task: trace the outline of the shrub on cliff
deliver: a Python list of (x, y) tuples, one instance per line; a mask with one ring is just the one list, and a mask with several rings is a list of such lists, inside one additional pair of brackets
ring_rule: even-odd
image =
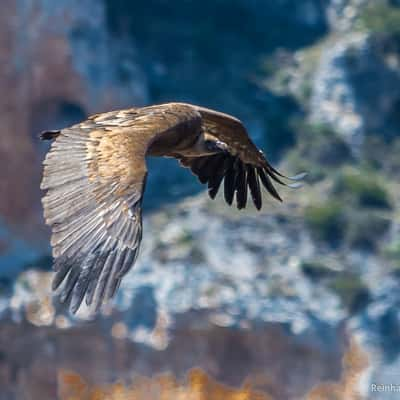
[(342, 205), (333, 200), (320, 205), (309, 206), (305, 211), (305, 221), (313, 237), (317, 240), (321, 240), (329, 243), (333, 245), (336, 245), (342, 242), (346, 229), (346, 221)]
[(330, 283), (330, 287), (340, 298), (344, 306), (348, 309), (351, 314), (355, 313), (364, 307), (369, 302), (370, 296), (368, 289), (361, 279), (359, 275), (347, 273), (344, 273), (339, 276)]
[(396, 276), (400, 276), (400, 241), (399, 239), (394, 241), (388, 245), (384, 248), (383, 254), (387, 260), (391, 262), (393, 270), (393, 272)]
[(346, 168), (339, 173), (334, 183), (333, 192), (336, 196), (344, 200), (348, 200), (353, 202), (357, 205), (370, 208), (391, 209), (392, 207), (388, 192), (384, 185), (378, 180), (382, 178), (377, 175), (372, 175), (367, 171), (351, 169)]
[(325, 125), (299, 122), (296, 127), (298, 133), (297, 146), (288, 154), (287, 158), (291, 168), (295, 170), (304, 170), (309, 171), (308, 182), (319, 181), (329, 174), (331, 169), (353, 162), (353, 158), (350, 150), (347, 144), (335, 131)]
[(361, 14), (358, 21), (357, 21), (359, 28), (373, 33), (400, 36), (400, 8), (392, 6), (386, 1), (376, 0), (368, 5)]
[(350, 216), (346, 236), (346, 241), (350, 247), (372, 251), (376, 249), (380, 240), (387, 232), (390, 226), (390, 219), (381, 215), (365, 210), (359, 211), (355, 210), (350, 213)]

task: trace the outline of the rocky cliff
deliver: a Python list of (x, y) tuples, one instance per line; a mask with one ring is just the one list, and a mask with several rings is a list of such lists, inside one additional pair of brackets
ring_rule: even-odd
[[(366, 398), (389, 398), (370, 393), (370, 382), (391, 383), (400, 363), (398, 282), (400, 262), (399, 221), (399, 101), (400, 7), (394, 0), (221, 1), (187, 1), (178, 6), (159, 0), (147, 2), (111, 1), (6, 1), (0, 20), (2, 69), (0, 83), (6, 95), (0, 101), (2, 116), (0, 142), (0, 225), (0, 314), (3, 321), (0, 326), (0, 385), (6, 388), (7, 398), (23, 398), (34, 392), (43, 399), (54, 399), (56, 388), (55, 368), (69, 367), (100, 384), (137, 373), (149, 376), (169, 369), (179, 378), (196, 365), (223, 383), (239, 387), (247, 376), (259, 377), (265, 391), (278, 399), (296, 399), (321, 381), (338, 379), (343, 371), (340, 361), (350, 337), (356, 337), (368, 352), (372, 362), (362, 388)], [(201, 187), (188, 172), (167, 161), (150, 160), (143, 245), (139, 262), (124, 281), (114, 305), (91, 323), (71, 318), (49, 296), (49, 267), (46, 232), (42, 225), (39, 199), (40, 161), (46, 149), (36, 139), (36, 131), (64, 126), (93, 112), (122, 106), (180, 99), (218, 108), (242, 117), (255, 141), (288, 174), (309, 170), (307, 185), (297, 191), (283, 190), (283, 206), (265, 199), (264, 212), (231, 210), (220, 198), (213, 202), (203, 193), (193, 196)], [(6, 345), (16, 336), (21, 338), (15, 345)]]

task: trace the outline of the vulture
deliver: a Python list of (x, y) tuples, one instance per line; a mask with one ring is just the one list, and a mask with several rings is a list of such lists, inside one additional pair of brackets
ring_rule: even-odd
[(142, 238), (142, 201), (147, 178), (146, 156), (175, 157), (183, 167), (189, 168), (202, 184), (208, 184), (208, 194), (213, 200), (222, 184), (225, 200), (230, 205), (236, 200), (238, 210), (246, 207), (248, 191), (256, 208), (260, 209), (262, 205), (261, 188), (265, 188), (271, 196), (282, 201), (273, 183), (295, 187), (301, 183), (287, 183), (286, 180), (300, 181), (306, 174), (288, 178), (273, 168), (251, 140), (241, 121), (232, 116), (202, 107), (183, 103), (169, 103), (159, 105), (113, 111), (94, 115), (82, 122), (67, 128), (56, 131), (46, 131), (41, 134), (42, 140), (52, 140), (51, 147), (46, 156), (41, 187), (45, 192), (42, 200), (45, 220), (52, 230), (51, 240), (54, 274), (52, 289), (58, 293), (61, 302), (67, 302), (72, 313), (76, 312), (83, 301), (95, 312), (116, 293), (122, 279), (135, 263)]

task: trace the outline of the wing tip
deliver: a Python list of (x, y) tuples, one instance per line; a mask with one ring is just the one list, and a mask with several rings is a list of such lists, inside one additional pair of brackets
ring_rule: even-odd
[(308, 176), (308, 172), (305, 171), (300, 173), (295, 175), (296, 176), (287, 177), (288, 180), (295, 181), (302, 181)]

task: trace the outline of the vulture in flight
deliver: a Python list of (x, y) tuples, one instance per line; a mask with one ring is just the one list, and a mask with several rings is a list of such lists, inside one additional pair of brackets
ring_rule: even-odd
[(260, 209), (262, 205), (261, 187), (265, 188), (274, 199), (281, 200), (272, 182), (294, 187), (297, 183), (287, 184), (283, 179), (302, 180), (304, 173), (288, 179), (270, 165), (260, 150), (253, 144), (241, 122), (232, 116), (194, 105), (179, 103), (168, 103), (159, 105), (115, 111), (94, 115), (80, 123), (58, 131), (48, 131), (41, 134), (42, 140), (54, 140), (44, 162), (44, 170), (41, 188), (47, 192), (42, 199), (45, 219), (52, 231), (51, 242), (53, 251), (55, 275), (52, 286), (53, 290), (59, 289), (61, 302), (69, 302), (69, 308), (75, 314), (83, 300), (97, 311), (103, 303), (114, 296), (124, 276), (133, 266), (137, 257), (142, 235), (142, 223), (141, 206), (147, 177), (146, 156), (174, 157), (185, 167), (189, 168), (203, 184), (207, 183), (209, 196), (215, 197), (224, 180), (223, 191), (226, 202), (231, 205), (235, 197), (238, 209), (245, 208), (249, 191), (256, 209)]

